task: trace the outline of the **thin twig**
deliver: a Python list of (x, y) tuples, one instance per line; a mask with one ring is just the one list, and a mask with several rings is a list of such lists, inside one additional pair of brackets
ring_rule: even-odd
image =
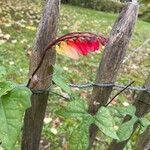
[(115, 98), (125, 90), (135, 82), (136, 81), (132, 81), (131, 83), (126, 86), (126, 87), (121, 90), (115, 95), (113, 97), (105, 106), (107, 107)]
[(70, 98), (64, 96), (58, 93), (51, 91), (49, 92), (53, 94), (54, 94), (67, 100), (70, 100)]

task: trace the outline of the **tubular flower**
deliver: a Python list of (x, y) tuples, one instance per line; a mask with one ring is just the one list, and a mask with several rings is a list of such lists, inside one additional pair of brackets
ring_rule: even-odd
[(68, 37), (64, 40), (58, 42), (60, 43), (56, 45), (56, 52), (62, 55), (65, 55), (71, 58), (76, 60), (79, 59), (79, 55), (84, 55), (85, 57), (88, 53), (96, 51), (100, 49), (102, 45), (105, 46), (108, 40), (108, 39), (105, 38), (101, 36), (97, 36), (92, 34), (91, 38), (89, 35), (90, 34), (83, 34), (83, 37), (81, 33), (80, 32), (80, 36), (74, 37), (75, 36), (71, 37), (70, 35), (68, 39)]
[(30, 87), (30, 84), (32, 80), (41, 66), (47, 53), (46, 52), (54, 46), (56, 47), (56, 49), (57, 53), (68, 56), (69, 57), (76, 60), (79, 59), (79, 55), (86, 55), (91, 52), (96, 51), (101, 48), (102, 44), (104, 46), (107, 44), (108, 40), (108, 38), (106, 38), (101, 35), (97, 35), (93, 33), (87, 32), (73, 32), (64, 35), (49, 43), (45, 49), (44, 48), (43, 54), (39, 63), (37, 67), (32, 74), (30, 79), (29, 80), (27, 84), (27, 87)]
[(59, 45), (60, 46), (56, 45), (56, 52), (62, 55), (64, 55), (76, 60), (79, 59), (79, 56), (76, 50), (65, 42), (66, 41), (61, 41)]

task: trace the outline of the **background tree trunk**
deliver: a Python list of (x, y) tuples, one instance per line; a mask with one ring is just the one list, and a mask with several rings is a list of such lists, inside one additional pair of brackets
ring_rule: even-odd
[[(141, 92), (140, 92), (135, 100), (134, 105), (136, 108), (136, 116), (141, 117), (143, 116), (150, 111), (150, 97), (149, 93), (145, 92), (147, 91), (143, 91)], [(116, 140), (113, 140), (108, 149), (109, 150), (123, 150), (130, 138), (125, 141), (119, 143), (118, 144)], [(149, 92), (150, 90), (150, 75), (144, 85), (148, 90)], [(136, 123), (134, 126), (133, 134), (134, 132), (138, 126)], [(146, 141), (147, 137), (147, 135), (145, 138)], [(137, 149), (140, 150), (145, 150), (143, 149)], [(145, 142), (144, 140), (143, 142)]]
[[(37, 150), (39, 149), (39, 145), (41, 134), (46, 107), (48, 98), (49, 92), (43, 92), (41, 93), (33, 93), (31, 97), (31, 99), (32, 107), (27, 110), (25, 114), (23, 131), (22, 142), (22, 150)], [(46, 3), (44, 11), (39, 25), (35, 41), (35, 43), (30, 59), (30, 66), (29, 79), (33, 72), (36, 68), (40, 61), (43, 53), (43, 51), (48, 44), (48, 43), (53, 41), (54, 39), (55, 41), (56, 34), (57, 24), (59, 13), (59, 0), (47, 0), (47, 5)], [(50, 68), (55, 62), (55, 52), (52, 48), (51, 50), (47, 51), (46, 55), (42, 64), (40, 68), (36, 74), (33, 77), (31, 81), (30, 88), (33, 90), (43, 89), (47, 89), (50, 85), (52, 80), (52, 72), (50, 72)]]
[[(126, 50), (130, 40), (134, 26), (137, 17), (138, 11), (138, 4), (134, 2), (135, 3), (131, 3), (127, 4), (120, 14), (113, 27), (110, 36), (108, 43), (106, 47), (101, 61), (99, 67), (95, 83), (113, 83), (115, 82), (118, 71), (125, 55)], [(106, 88), (94, 87), (93, 90), (90, 102), (89, 109), (89, 113), (93, 115), (95, 115), (98, 110), (101, 106), (104, 106), (107, 102), (110, 96), (112, 89), (113, 88)], [(98, 130), (98, 128), (93, 124), (90, 128), (90, 132), (89, 145), (88, 149), (92, 149), (91, 148), (95, 139), (96, 134)]]

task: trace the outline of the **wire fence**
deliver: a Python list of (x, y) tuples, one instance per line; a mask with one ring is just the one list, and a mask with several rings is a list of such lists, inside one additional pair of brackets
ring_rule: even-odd
[[(110, 83), (94, 83), (90, 82), (92, 83), (80, 84), (67, 84), (72, 88), (74, 88), (83, 89), (96, 87), (105, 88), (121, 89), (131, 90), (136, 91), (144, 91), (148, 93), (149, 95), (150, 93), (149, 89), (145, 86), (132, 86), (126, 87), (129, 85), (127, 85), (112, 83), (108, 84)], [(51, 91), (51, 89), (52, 85), (50, 86), (46, 89), (35, 89), (31, 91), (35, 93), (40, 93), (44, 92)]]
[[(69, 83), (70, 87), (75, 88), (82, 88), (80, 89), (84, 88), (88, 88), (99, 87), (103, 88), (102, 87), (106, 88), (109, 87), (107, 88), (112, 87), (116, 89), (122, 89), (126, 87), (126, 85), (118, 84), (114, 84), (100, 83), (88, 83), (86, 84), (70, 84)], [(126, 89), (131, 90), (144, 91), (148, 91), (150, 93), (146, 87), (136, 86), (131, 86)]]
[[(88, 88), (98, 87), (101, 88), (106, 88), (121, 89), (117, 94), (113, 96), (109, 102), (105, 105), (106, 107), (119, 95), (124, 91), (126, 90), (141, 91), (148, 93), (150, 97), (150, 92), (148, 88), (145, 86), (130, 86), (135, 82), (133, 81), (127, 85), (119, 84), (111, 83), (113, 84), (101, 83), (95, 83), (79, 84), (69, 84), (70, 87), (73, 88), (83, 89)], [(42, 90), (44, 89), (39, 90), (41, 89), (36, 89), (30, 90), (35, 94), (40, 94), (44, 92), (51, 92), (49, 93), (54, 94), (67, 100), (73, 99), (75, 98), (70, 95), (69, 96), (65, 96), (56, 92), (52, 90), (52, 85), (46, 89)], [(141, 102), (147, 104), (145, 105), (150, 105), (150, 103), (148, 102), (147, 102), (140, 100)]]

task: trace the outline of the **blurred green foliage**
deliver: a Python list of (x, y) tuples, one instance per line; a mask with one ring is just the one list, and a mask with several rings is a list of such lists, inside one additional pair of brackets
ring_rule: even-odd
[(140, 5), (140, 9), (139, 16), (142, 20), (149, 22), (150, 22), (150, 1), (149, 4), (147, 0), (147, 3), (144, 3)]
[[(74, 5), (80, 6), (93, 9), (107, 12), (120, 12), (123, 7), (127, 1), (131, 1), (129, 0), (62, 0), (63, 3), (68, 3)], [(150, 1), (148, 0), (141, 0), (139, 1), (140, 5), (140, 12), (139, 17), (146, 21), (150, 22)]]
[[(117, 12), (121, 11), (121, 9), (123, 6), (123, 4), (119, 2), (108, 0), (69, 0), (68, 3), (75, 5), (84, 7), (93, 9), (102, 11), (111, 12)], [(61, 1), (65, 3), (66, 3), (66, 0)]]

